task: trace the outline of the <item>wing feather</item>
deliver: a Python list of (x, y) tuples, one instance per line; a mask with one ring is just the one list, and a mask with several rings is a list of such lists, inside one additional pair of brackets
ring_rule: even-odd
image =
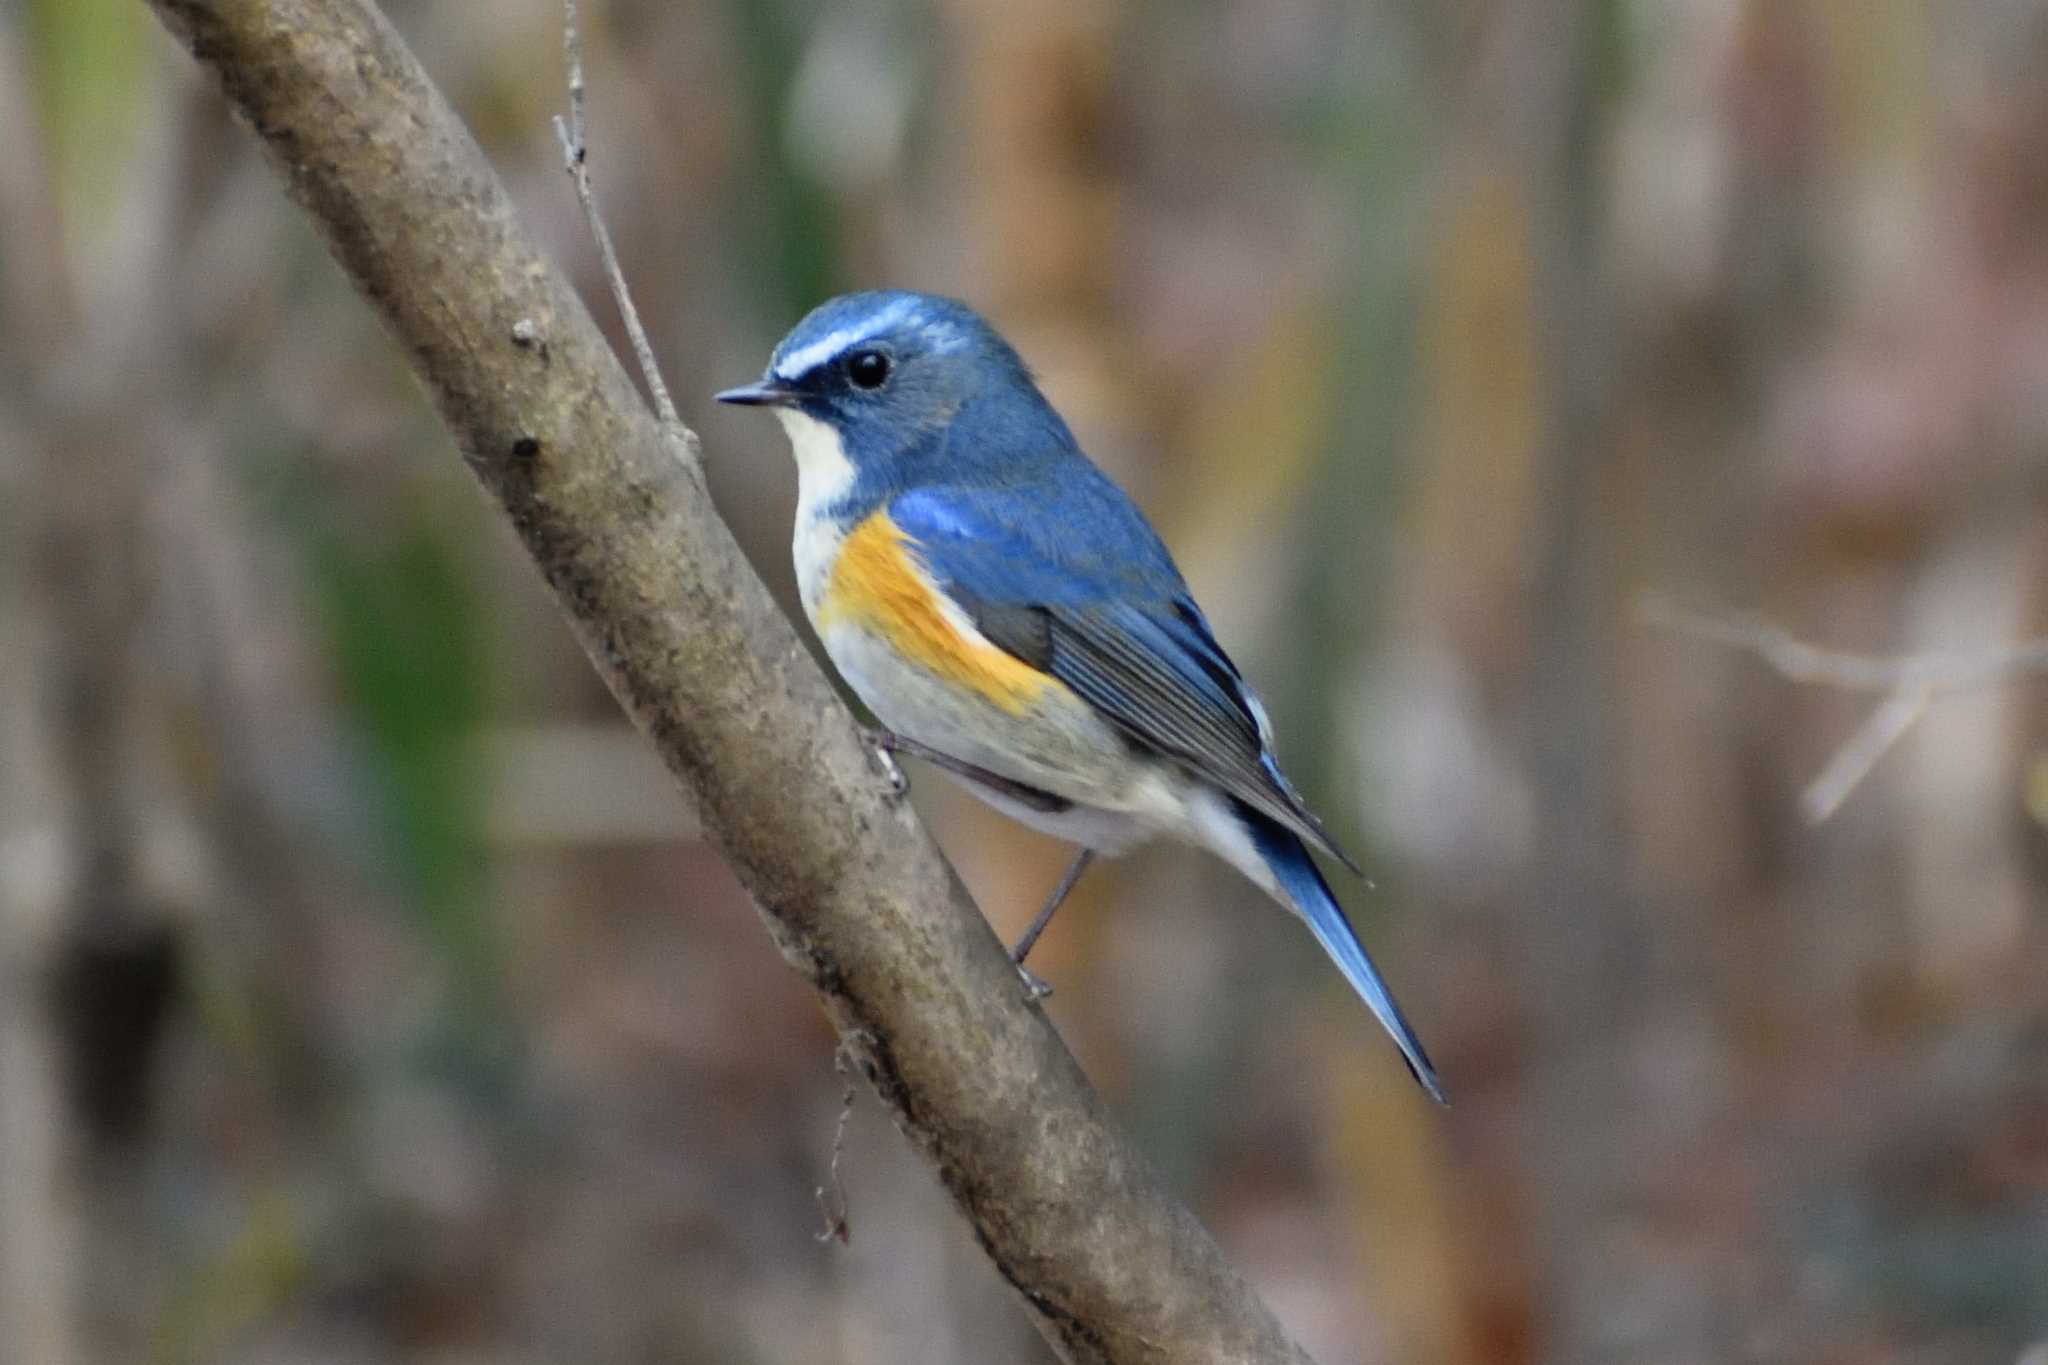
[(1185, 669), (1176, 666), (1127, 621), (1104, 620), (1101, 614), (1053, 611), (1053, 656), (1051, 672), (1098, 708), (1133, 739), (1188, 766), (1231, 795), (1281, 823), (1357, 872), (1358, 867), (1339, 847), (1279, 771), (1266, 748), (1255, 714), (1236, 688), (1228, 699), (1192, 681)]
[[(1280, 772), (1251, 690), (1216, 641), (1162, 545), (1123, 495), (1091, 468), (1088, 476), (1033, 490), (924, 486), (899, 496), (889, 509), (927, 569), (972, 618), (985, 637), (1013, 656), (1060, 679), (1109, 718), (1129, 739), (1179, 763), (1358, 871)], [(1034, 502), (1030, 530), (1001, 515), (1001, 499), (1025, 497)], [(1056, 542), (1042, 528), (1066, 530)]]

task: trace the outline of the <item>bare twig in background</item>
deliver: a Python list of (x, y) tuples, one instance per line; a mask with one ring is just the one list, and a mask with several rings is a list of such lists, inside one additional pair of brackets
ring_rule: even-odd
[(1925, 711), (1931, 695), (1925, 688), (1907, 688), (1893, 693), (1880, 704), (1803, 791), (1798, 805), (1808, 824), (1818, 824), (1830, 818), (1881, 757), (1910, 729)]
[(1545, 1173), (1530, 1205), (1531, 1232), (1545, 1248), (1542, 1286), (1546, 1355), (1559, 1360), (1595, 1359), (1613, 1350), (1604, 1296), (1630, 1270), (1584, 1237), (1584, 1209), (1598, 1205), (1622, 1150), (1611, 1129), (1577, 1133), (1572, 1120), (1582, 1113), (1628, 1113), (1633, 1097), (1616, 1019), (1626, 1017), (1626, 973), (1617, 968), (1632, 911), (1611, 832), (1621, 824), (1623, 802), (1610, 723), (1621, 688), (1610, 666), (1613, 568), (1622, 554), (1611, 494), (1620, 451), (1619, 376), (1627, 367), (1615, 323), (1618, 283), (1598, 241), (1598, 208), (1612, 194), (1609, 162), (1597, 151), (1612, 135), (1613, 104), (1604, 97), (1608, 21), (1595, 5), (1505, 6), (1499, 40), (1520, 69), (1499, 136), (1525, 170), (1531, 241), (1529, 323), (1556, 338), (1544, 368), (1538, 483), (1532, 489), (1531, 532), (1542, 549), (1532, 560), (1527, 629), (1531, 657), (1524, 726), (1528, 771), (1542, 798), (1533, 836), (1544, 852), (1529, 867), (1528, 905), (1519, 909), (1508, 931), (1533, 986), (1525, 1019), (1527, 1160)]
[(1824, 684), (1844, 689), (1881, 692), (1916, 690), (1934, 694), (2002, 685), (2018, 676), (2048, 671), (2048, 640), (2032, 641), (2001, 649), (1888, 657), (1829, 650), (1806, 643), (1780, 627), (1758, 618), (1688, 607), (1652, 593), (1639, 600), (1638, 615), (1645, 623), (1680, 634), (1721, 643), (1754, 653), (1773, 670), (1795, 682)]
[(151, 0), (155, 12), (213, 74), (354, 282), (406, 350), (473, 472), (503, 507), (608, 685), (696, 799), (704, 828), (752, 894), (782, 954), (810, 981), (876, 1091), (935, 1172), (1047, 1340), (1073, 1362), (1257, 1362), (1306, 1360), (1140, 1153), (1115, 1131), (1071, 1055), (1019, 986), (1011, 960), (909, 809), (880, 780), (854, 724), (712, 508), (688, 442), (678, 456), (572, 290), (529, 237), (476, 143), (369, 0)]
[(564, 154), (565, 167), (574, 181), (589, 229), (599, 250), (604, 270), (657, 415), (670, 438), (683, 444), (693, 459), (697, 452), (694, 434), (683, 424), (662, 379), (659, 367), (626, 285), (611, 238), (599, 210), (588, 171), (584, 85), (576, 0), (564, 0), (564, 41), (569, 108), (567, 124), (559, 115), (552, 122)]
[(1636, 614), (1648, 625), (1753, 653), (1774, 671), (1790, 681), (1889, 694), (1800, 795), (1800, 810), (1813, 825), (1830, 818), (1879, 760), (1910, 730), (1937, 694), (1997, 686), (2029, 674), (2048, 672), (2048, 641), (2029, 641), (2006, 649), (1884, 657), (1829, 650), (1802, 641), (1784, 629), (1757, 617), (1720, 613), (1682, 605), (1652, 593), (1639, 600)]

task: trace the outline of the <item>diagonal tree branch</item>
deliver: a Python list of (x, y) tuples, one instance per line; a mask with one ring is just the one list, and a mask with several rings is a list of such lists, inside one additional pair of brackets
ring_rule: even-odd
[(404, 347), (476, 476), (503, 506), (608, 684), (697, 802), (704, 828), (734, 864), (785, 957), (810, 980), (884, 1103), (935, 1169), (991, 1258), (1060, 1354), (1072, 1362), (1305, 1361), (1145, 1160), (1119, 1134), (927, 835), (877, 772), (848, 717), (709, 504), (692, 437), (674, 454), (576, 296), (518, 224), (504, 190), (459, 121), (370, 0), (150, 0), (158, 15), (213, 74), (352, 279)]

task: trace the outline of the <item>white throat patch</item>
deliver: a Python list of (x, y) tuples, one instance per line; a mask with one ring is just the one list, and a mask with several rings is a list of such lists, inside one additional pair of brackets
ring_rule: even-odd
[(846, 530), (824, 511), (850, 490), (857, 475), (838, 432), (829, 425), (793, 408), (776, 408), (776, 413), (789, 437), (799, 476), (798, 500), (794, 520), (792, 547), (798, 586), (807, 610), (814, 610)]
[(856, 479), (856, 470), (847, 455), (840, 434), (832, 426), (794, 408), (780, 407), (774, 410), (789, 438), (799, 477), (798, 518), (813, 515), (846, 493)]

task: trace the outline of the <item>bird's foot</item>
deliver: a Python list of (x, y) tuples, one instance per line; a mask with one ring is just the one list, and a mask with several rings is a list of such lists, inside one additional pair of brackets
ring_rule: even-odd
[(1050, 997), (1054, 992), (1052, 985), (1020, 963), (1014, 964), (1026, 990), (1027, 998), (1033, 1001), (1041, 1001)]
[(1032, 809), (1052, 813), (1062, 812), (1072, 807), (1070, 801), (948, 754), (907, 736), (877, 726), (864, 728), (863, 733), (881, 761), (900, 774), (894, 756), (901, 754), (926, 762)]
[(863, 727), (860, 732), (876, 768), (890, 785), (892, 797), (901, 800), (909, 791), (909, 779), (895, 756), (900, 746), (900, 738), (883, 727)]

